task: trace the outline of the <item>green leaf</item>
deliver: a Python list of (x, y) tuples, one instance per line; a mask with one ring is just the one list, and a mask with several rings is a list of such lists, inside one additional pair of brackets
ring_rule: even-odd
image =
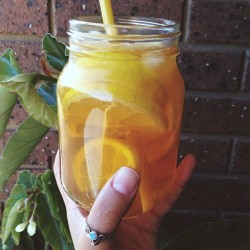
[(64, 238), (60, 228), (60, 224), (58, 220), (57, 221), (51, 213), (50, 206), (50, 204), (48, 204), (48, 201), (44, 195), (40, 193), (37, 197), (36, 202), (37, 200), (37, 206), (36, 213), (38, 225), (46, 241), (47, 242), (52, 246), (53, 250), (69, 250), (74, 249), (72, 243), (66, 242), (68, 241)]
[(2, 240), (0, 238), (0, 250), (12, 250), (13, 249), (15, 244), (12, 238), (8, 238), (10, 239), (6, 242), (4, 243), (6, 244), (2, 244)]
[(21, 103), (29, 114), (31, 116), (36, 120), (48, 127), (52, 127), (57, 128), (57, 115), (53, 108), (51, 108), (37, 92), (37, 90), (35, 86), (38, 81), (55, 81), (55, 79), (39, 74), (19, 74), (19, 75), (0, 81), (0, 85), (8, 89), (9, 91), (17, 93), (19, 97)]
[(42, 47), (46, 54), (46, 59), (50, 66), (60, 72), (61, 72), (68, 60), (68, 56), (66, 54), (66, 45), (63, 43), (59, 41), (50, 34), (46, 34), (43, 39), (42, 43)]
[(41, 172), (37, 177), (35, 183), (36, 188), (41, 192), (43, 192), (44, 188), (43, 190), (43, 183), (42, 179), (43, 175)]
[(28, 156), (34, 149), (39, 142), (41, 141), (44, 136), (50, 129), (46, 127), (29, 116), (22, 124), (21, 124), (13, 135), (7, 143), (1, 155), (0, 160), (0, 171), (1, 175), (0, 182), (0, 189), (2, 189), (10, 177), (25, 160)]
[(56, 92), (56, 86), (58, 85), (54, 84), (46, 85), (48, 84), (42, 84), (38, 89), (38, 91), (37, 89), (39, 95), (43, 97), (44, 101), (49, 105), (51, 106), (55, 106), (57, 105)]
[(15, 227), (21, 223), (23, 215), (23, 211), (22, 213), (19, 213), (19, 215), (17, 219), (15, 221), (15, 225), (12, 230), (12, 234), (10, 235), (12, 235), (12, 239), (14, 240), (15, 245), (19, 245), (20, 241), (20, 234), (21, 234), (20, 232), (16, 232), (15, 229)]
[(26, 187), (27, 193), (29, 193), (28, 197), (25, 200), (25, 209), (22, 222), (28, 222), (28, 221), (30, 218), (31, 213), (32, 209), (31, 206), (35, 199), (34, 191), (36, 190), (36, 181), (37, 177), (30, 171), (26, 170), (19, 172), (18, 181), (17, 179), (17, 184), (20, 184)]
[(43, 183), (43, 185), (46, 197), (50, 206), (51, 213), (54, 218), (60, 222), (60, 227), (61, 231), (68, 242), (71, 242), (71, 237), (69, 229), (67, 220), (67, 216), (65, 206), (59, 190), (55, 179), (54, 174), (51, 170), (47, 170), (43, 175), (42, 179)]
[[(0, 98), (1, 102), (0, 109), (0, 137), (1, 137), (5, 130), (9, 119), (17, 99), (17, 95), (14, 93), (12, 93), (4, 87), (0, 86)], [(14, 52), (10, 49), (8, 49), (1, 55), (0, 60), (0, 81), (8, 78), (13, 77), (21, 73), (22, 72), (20, 68), (15, 59)]]
[(7, 78), (12, 77), (21, 73), (23, 73), (22, 72), (16, 60), (15, 59), (15, 55), (12, 49), (8, 49), (1, 55), (0, 60), (0, 81)]
[(25, 208), (22, 222), (24, 223), (28, 223), (29, 220), (32, 212), (33, 212), (33, 206), (31, 206), (33, 202), (34, 204), (35, 200), (35, 197), (36, 199), (35, 195), (29, 195), (29, 196), (27, 199), (26, 197), (25, 204), (26, 202), (25, 206), (26, 204)]
[[(12, 190), (12, 191), (8, 199), (7, 199), (3, 215), (2, 226), (2, 244), (5, 244), (11, 235), (11, 234), (13, 230), (17, 225), (21, 223), (24, 211), (20, 208), (24, 205), (24, 201), (27, 196), (26, 192), (26, 188), (22, 185), (18, 184), (16, 184)], [(17, 241), (17, 238), (13, 239)]]
[[(234, 221), (223, 220), (216, 222), (212, 222), (196, 226), (186, 230), (178, 235), (175, 239), (170, 242), (167, 247), (163, 248), (163, 250), (188, 250), (186, 249), (198, 250), (202, 249), (203, 250), (220, 250), (224, 249), (228, 250), (245, 249), (249, 249), (250, 245), (250, 218), (246, 218)], [(249, 248), (243, 248), (247, 246)]]
[(0, 109), (0, 139), (5, 130), (11, 114), (14, 107), (17, 99), (17, 95), (16, 93), (12, 93), (7, 89), (1, 86), (0, 87), (0, 98), (1, 102)]
[(31, 171), (25, 170), (20, 172), (19, 171), (18, 181), (17, 179), (17, 184), (21, 184), (25, 186), (27, 190), (30, 189), (34, 188), (35, 186), (35, 182), (32, 180), (36, 179), (36, 177)]

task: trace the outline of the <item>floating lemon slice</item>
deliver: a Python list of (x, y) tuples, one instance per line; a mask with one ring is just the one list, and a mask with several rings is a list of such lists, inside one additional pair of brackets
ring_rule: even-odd
[(77, 59), (76, 61), (69, 64), (66, 69), (67, 70), (60, 80), (66, 86), (80, 91), (84, 93), (87, 86), (96, 83), (120, 85), (125, 88), (130, 88), (137, 92), (139, 95), (143, 95), (151, 101), (163, 108), (166, 100), (166, 95), (164, 85), (156, 72), (152, 69), (144, 64), (140, 55), (133, 54), (133, 51), (87, 51), (85, 55)]
[[(86, 86), (85, 93), (80, 93), (79, 91), (72, 89), (68, 91), (62, 99), (64, 114), (64, 116), (68, 125), (72, 136), (83, 136), (83, 131), (89, 115), (92, 110), (97, 108), (101, 111), (106, 112), (104, 120), (106, 128), (113, 129), (121, 129), (125, 132), (140, 135), (147, 133), (160, 134), (167, 130), (168, 121), (164, 111), (160, 109), (160, 107), (138, 93), (128, 88), (113, 84), (90, 84)], [(94, 123), (87, 125), (95, 127), (99, 124)], [(99, 126), (103, 126), (100, 123)]]
[(136, 152), (132, 147), (128, 147), (124, 141), (118, 139), (104, 138), (96, 138), (88, 141), (78, 152), (75, 157), (73, 161), (73, 175), (76, 182), (77, 186), (81, 192), (88, 192), (91, 190), (92, 195), (99, 192), (100, 190), (106, 182), (120, 167), (125, 166), (131, 167), (140, 173), (141, 172), (140, 168), (139, 159)]

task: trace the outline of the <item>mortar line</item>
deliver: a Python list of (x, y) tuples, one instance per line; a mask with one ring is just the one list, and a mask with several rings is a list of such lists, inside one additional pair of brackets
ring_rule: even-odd
[(0, 34), (0, 41), (10, 41), (17, 42), (15, 41), (31, 42), (41, 42), (42, 36), (26, 35), (15, 35), (11, 34), (11, 35)]
[(201, 172), (195, 171), (192, 176), (192, 180), (210, 180), (221, 181), (222, 179), (225, 180), (234, 180), (238, 181), (249, 182), (250, 180), (250, 176), (245, 174), (226, 173), (219, 173), (205, 172)]
[(181, 139), (188, 139), (195, 138), (216, 140), (221, 139), (229, 139), (234, 140), (232, 139), (245, 140), (250, 140), (250, 135), (244, 134), (240, 135), (230, 134), (219, 134), (215, 133), (201, 132), (189, 132), (181, 131)]
[(49, 18), (49, 27), (50, 33), (54, 36), (56, 36), (57, 31), (56, 33), (55, 18), (55, 4), (54, 0), (49, 0), (48, 8)]
[(234, 158), (235, 144), (235, 138), (234, 136), (231, 140), (230, 145), (229, 157), (227, 163), (228, 168), (227, 169), (227, 173), (232, 173), (233, 167)]
[(242, 66), (242, 75), (240, 85), (240, 91), (244, 91), (246, 87), (246, 79), (247, 75), (248, 63), (248, 56), (250, 59), (250, 51), (246, 51), (244, 54), (244, 56)]
[(190, 31), (190, 26), (191, 10), (192, 0), (186, 0), (184, 4), (183, 18), (182, 25), (182, 39), (184, 43), (187, 43), (189, 41)]
[(235, 98), (246, 99), (250, 98), (250, 93), (248, 92), (243, 92), (237, 91), (239, 92), (233, 91), (227, 91), (205, 90), (186, 90), (185, 97), (198, 98), (206, 98), (210, 99), (217, 98), (223, 98), (221, 99), (229, 98), (233, 99)]
[(189, 49), (204, 50), (204, 51), (208, 50), (212, 50), (216, 52), (233, 51), (245, 51), (250, 50), (250, 46), (248, 45), (236, 44), (212, 43), (198, 42), (194, 43), (190, 43), (180, 42), (180, 44), (179, 44), (181, 49)]
[(174, 208), (170, 211), (176, 213), (182, 213), (184, 214), (189, 213), (202, 214), (200, 215), (205, 214), (216, 214), (218, 211), (215, 209), (201, 209), (193, 208), (187, 207), (189, 208), (182, 207), (184, 208)]
[[(189, 213), (197, 214), (201, 215), (212, 214), (216, 215), (218, 212), (218, 210), (216, 209), (210, 208), (212, 209), (199, 208), (201, 209), (187, 207), (186, 209), (185, 206), (182, 208), (174, 208), (170, 211), (173, 213), (178, 213), (185, 214), (185, 215)], [(232, 214), (242, 216), (249, 216), (250, 213), (245, 211), (237, 210), (232, 211), (223, 209), (222, 211), (221, 209), (222, 219), (227, 216)]]

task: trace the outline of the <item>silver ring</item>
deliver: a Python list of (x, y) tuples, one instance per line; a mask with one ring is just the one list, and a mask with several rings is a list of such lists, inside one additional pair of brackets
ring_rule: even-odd
[(89, 224), (88, 226), (87, 217), (85, 221), (85, 225), (84, 229), (85, 233), (90, 240), (92, 245), (97, 245), (101, 243), (102, 242), (108, 242), (113, 240), (114, 238), (114, 233), (108, 234), (106, 234), (100, 233), (90, 228)]

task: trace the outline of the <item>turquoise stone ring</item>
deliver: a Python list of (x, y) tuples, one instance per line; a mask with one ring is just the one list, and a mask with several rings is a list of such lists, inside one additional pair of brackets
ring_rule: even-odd
[(98, 235), (95, 231), (91, 231), (89, 234), (89, 238), (93, 241), (96, 241), (98, 239)]
[(90, 228), (90, 227), (87, 222), (87, 218), (86, 217), (85, 223), (85, 227), (84, 229), (85, 233), (91, 241), (92, 246), (93, 245), (97, 245), (102, 242), (106, 242), (111, 241), (114, 239), (114, 233), (110, 234), (105, 234), (99, 233), (96, 231)]

